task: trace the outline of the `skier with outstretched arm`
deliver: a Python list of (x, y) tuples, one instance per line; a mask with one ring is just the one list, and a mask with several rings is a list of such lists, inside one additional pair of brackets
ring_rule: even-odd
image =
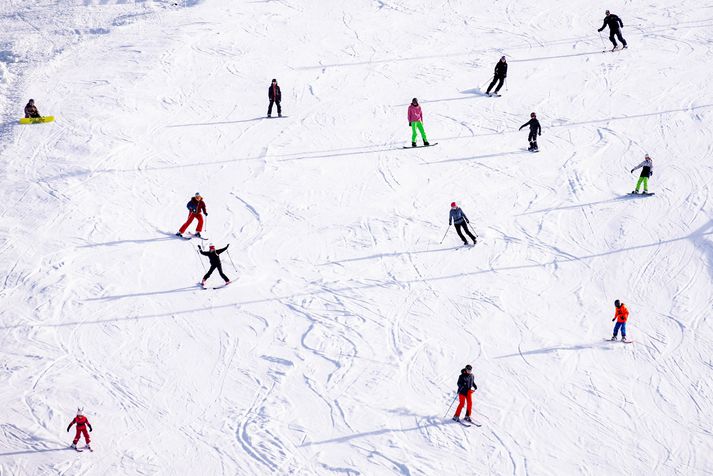
[(77, 449), (77, 444), (79, 440), (81, 435), (83, 435), (86, 443), (86, 448), (92, 450), (90, 446), (90, 438), (86, 428), (88, 427), (90, 432), (92, 431), (92, 427), (87, 418), (83, 414), (82, 408), (78, 408), (76, 417), (71, 421), (67, 428), (67, 432), (69, 432), (72, 426), (76, 424), (76, 433), (71, 446), (72, 448)]
[(639, 189), (643, 183), (643, 193), (644, 195), (648, 194), (648, 180), (653, 174), (653, 166), (652, 159), (647, 152), (643, 161), (638, 165), (632, 169), (631, 168), (631, 173), (640, 168), (642, 169), (640, 176), (637, 182), (635, 190), (630, 193), (634, 194), (639, 194)]
[(471, 418), (472, 406), (472, 395), (477, 386), (474, 381), (474, 377), (472, 373), (472, 365), (466, 365), (466, 367), (462, 370), (457, 382), (459, 404), (452, 419), (455, 421), (460, 421), (460, 414), (464, 406), (466, 406), (466, 413), (464, 420), (468, 422), (472, 422)]
[(188, 218), (175, 235), (182, 237), (185, 232), (195, 218), (198, 222), (195, 235), (196, 237), (201, 238), (201, 232), (203, 228), (203, 218), (202, 214), (208, 215), (205, 203), (200, 193), (196, 193), (195, 196), (190, 199), (186, 206), (189, 212)]
[(416, 147), (417, 131), (420, 132), (421, 137), (425, 146), (430, 146), (423, 126), (423, 114), (417, 98), (413, 98), (408, 110), (408, 123), (412, 130), (412, 134), (411, 143), (412, 147)]
[(469, 224), (469, 220), (461, 208), (457, 206), (456, 202), (452, 202), (449, 214), (449, 225), (454, 224), (457, 233), (465, 245), (468, 245), (468, 241), (463, 234), (462, 229), (472, 239), (474, 246), (477, 242), (477, 237), (472, 234), (467, 225)]
[(492, 81), (487, 89), (486, 94), (489, 95), (492, 88), (499, 82), (494, 92), (495, 96), (499, 96), (498, 92), (502, 87), (507, 76), (507, 72), (508, 66), (505, 56), (502, 56), (496, 65), (494, 69), (494, 75)]
[(625, 50), (628, 46), (626, 41), (623, 37), (621, 32), (621, 28), (623, 28), (623, 23), (621, 19), (615, 14), (611, 14), (609, 10), (606, 10), (606, 15), (603, 21), (602, 27), (598, 29), (599, 32), (603, 31), (608, 25), (610, 33), (609, 38), (613, 45), (612, 52), (618, 47), (615, 37), (616, 36), (622, 44)]
[(622, 338), (622, 342), (628, 342), (626, 338), (626, 324), (629, 316), (629, 312), (625, 305), (617, 299), (615, 302), (615, 314), (612, 322), (616, 321), (613, 331), (612, 341), (616, 341), (619, 332), (621, 329)]
[(205, 252), (200, 245), (198, 247), (200, 254), (208, 257), (210, 262), (210, 268), (204, 276), (200, 285), (204, 286), (207, 280), (216, 268), (219, 274), (224, 281), (226, 285), (230, 284), (230, 280), (224, 273), (222, 269), (222, 264), (219, 255), (229, 248), (229, 244), (224, 247), (224, 248), (216, 250), (215, 246), (211, 245), (209, 247), (209, 251)]
[(34, 99), (29, 99), (28, 103), (27, 104), (24, 109), (25, 114), (25, 118), (40, 118), (42, 117), (39, 112), (36, 106), (35, 107)]
[(272, 79), (272, 81), (268, 91), (269, 105), (268, 110), (267, 117), (270, 118), (272, 113), (273, 104), (276, 104), (277, 107), (278, 117), (282, 117), (281, 110), (281, 91), (276, 79)]
[(537, 136), (541, 136), (541, 127), (539, 122), (536, 117), (536, 113), (532, 112), (530, 116), (532, 118), (518, 129), (521, 130), (528, 125), (530, 130), (528, 137), (529, 145), (528, 151), (536, 152), (539, 151), (537, 143)]

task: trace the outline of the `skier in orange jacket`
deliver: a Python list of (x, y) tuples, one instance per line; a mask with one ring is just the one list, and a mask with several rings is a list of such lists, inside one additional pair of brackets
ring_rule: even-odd
[(625, 305), (617, 299), (615, 302), (615, 314), (612, 322), (616, 321), (615, 328), (614, 326), (612, 341), (616, 341), (619, 330), (621, 330), (622, 337), (622, 341), (626, 341), (626, 324), (629, 314), (629, 312)]

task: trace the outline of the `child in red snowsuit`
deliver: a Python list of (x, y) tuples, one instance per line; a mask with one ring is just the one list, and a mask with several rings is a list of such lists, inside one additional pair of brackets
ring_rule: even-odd
[(200, 233), (203, 228), (203, 218), (201, 212), (207, 216), (207, 212), (205, 203), (199, 193), (196, 193), (191, 199), (186, 206), (189, 211), (188, 219), (181, 227), (179, 231), (176, 235), (181, 236), (192, 222), (195, 218), (199, 221), (196, 230), (196, 237), (201, 237)]
[(76, 433), (71, 447), (76, 449), (76, 445), (78, 442), (82, 433), (84, 436), (87, 448), (90, 448), (90, 438), (86, 428), (88, 425), (90, 433), (92, 431), (92, 427), (87, 418), (83, 414), (81, 407), (77, 412), (77, 415), (72, 421), (67, 428), (68, 433), (73, 425), (76, 424)]

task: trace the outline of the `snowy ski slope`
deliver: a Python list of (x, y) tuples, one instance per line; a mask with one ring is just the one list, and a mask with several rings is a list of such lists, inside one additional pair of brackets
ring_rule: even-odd
[[(7, 0), (0, 5), (0, 80), (2, 119), (0, 134), (0, 266), (4, 269), (0, 301), (0, 475), (269, 474), (713, 475), (713, 164), (713, 86), (713, 6), (702, 1), (627, 1), (608, 5), (584, 1), (266, 0), (145, 1), (99, 0)], [(218, 246), (231, 243), (224, 269), (239, 280), (226, 289), (205, 291), (195, 286), (204, 271), (195, 244), (172, 236), (185, 219), (185, 202), (200, 191), (209, 209), (206, 235)], [(471, 362), (476, 377), (475, 414), (483, 428), (464, 428), (443, 417), (454, 396), (459, 369)], [(630, 50), (606, 54), (597, 32), (607, 7), (622, 17)], [(452, 228), (442, 245), (451, 200), (462, 205), (480, 239), (475, 249), (462, 248)], [(413, 96), (421, 101), (432, 149), (402, 150), (410, 140), (405, 109)], [(80, 404), (91, 421), (94, 453), (67, 451), (72, 435), (64, 431)], [(653, 197), (628, 197), (638, 175), (628, 173), (648, 151), (654, 159)], [(629, 345), (608, 342), (617, 297), (630, 308)], [(509, 59), (508, 84), (500, 99), (480, 94), (502, 53)], [(20, 127), (16, 122), (30, 96), (56, 123)], [(284, 119), (266, 120), (267, 87), (274, 76), (282, 86)], [(526, 131), (516, 130), (536, 110), (543, 127), (539, 154), (527, 153)]]

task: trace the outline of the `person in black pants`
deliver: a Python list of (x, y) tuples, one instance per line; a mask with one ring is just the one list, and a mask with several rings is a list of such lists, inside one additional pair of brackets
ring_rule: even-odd
[(210, 263), (210, 267), (208, 271), (204, 276), (201, 285), (205, 286), (206, 281), (211, 275), (215, 269), (217, 269), (221, 277), (225, 282), (226, 285), (230, 283), (230, 279), (223, 273), (221, 261), (218, 255), (228, 249), (229, 244), (224, 247), (224, 248), (216, 250), (215, 246), (211, 245), (209, 247), (209, 251), (207, 252), (203, 251), (200, 245), (198, 247), (201, 255), (208, 256)]
[(461, 229), (465, 230), (466, 234), (472, 239), (474, 246), (477, 242), (477, 237), (472, 234), (467, 225), (469, 221), (467, 217), (460, 207), (457, 206), (456, 202), (452, 202), (449, 217), (449, 225), (454, 224), (458, 235), (466, 246), (469, 243), (462, 233)]
[(272, 79), (272, 81), (268, 91), (269, 102), (269, 106), (267, 116), (269, 118), (272, 112), (273, 104), (276, 104), (277, 107), (278, 117), (282, 117), (281, 110), (281, 91), (276, 79)]
[(506, 61), (506, 57), (502, 56), (500, 60), (496, 65), (494, 69), (494, 74), (493, 79), (488, 88), (486, 94), (489, 95), (492, 88), (495, 86), (496, 82), (500, 82), (499, 83), (494, 92), (496, 96), (501, 88), (507, 76), (508, 65)]
[(616, 49), (617, 45), (616, 41), (615, 36), (622, 42), (623, 48), (627, 48), (627, 44), (626, 40), (622, 36), (620, 28), (623, 28), (623, 23), (621, 19), (615, 14), (611, 14), (609, 10), (606, 10), (606, 15), (603, 21), (603, 26), (597, 31), (602, 32), (608, 25), (610, 32), (609, 38), (613, 45), (613, 49)]
[(541, 127), (539, 122), (536, 117), (536, 113), (532, 111), (530, 121), (527, 122), (521, 126), (520, 126), (519, 130), (527, 126), (531, 128), (528, 136), (528, 140), (530, 145), (528, 149), (530, 151), (538, 151), (537, 138), (538, 135), (541, 135)]

